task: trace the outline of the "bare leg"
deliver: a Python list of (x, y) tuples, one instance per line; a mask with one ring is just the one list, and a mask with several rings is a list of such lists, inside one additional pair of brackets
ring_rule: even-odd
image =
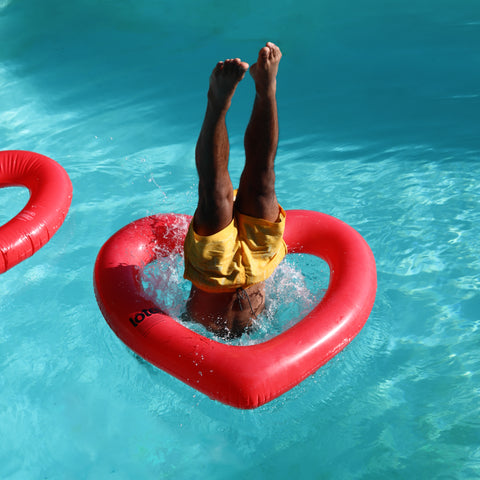
[(250, 72), (255, 82), (256, 94), (252, 114), (246, 130), (244, 141), (246, 160), (244, 169), (241, 176), (236, 205), (239, 211), (244, 214), (274, 222), (278, 219), (279, 211), (275, 190), (275, 181), (274, 164), (278, 142), (278, 122), (276, 96), (276, 79), (279, 63), (282, 55), (280, 49), (269, 41), (260, 51), (257, 62), (250, 68)]
[(194, 229), (200, 235), (211, 235), (223, 229), (233, 220), (233, 189), (228, 171), (229, 143), (225, 119), (235, 90), (248, 68), (248, 64), (238, 59), (230, 59), (218, 63), (211, 74), (207, 108), (204, 120), (196, 147), (196, 164), (199, 177), (199, 201), (194, 217)]

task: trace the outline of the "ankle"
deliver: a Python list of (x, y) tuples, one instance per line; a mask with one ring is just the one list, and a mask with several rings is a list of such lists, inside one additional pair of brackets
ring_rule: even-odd
[(273, 89), (260, 89), (256, 90), (256, 94), (255, 101), (265, 105), (271, 105), (276, 103), (276, 91), (273, 87)]
[(212, 90), (209, 90), (207, 96), (208, 100), (207, 105), (207, 112), (209, 112), (217, 115), (226, 114), (231, 105), (231, 99), (225, 100), (218, 98)]
[(258, 98), (272, 101), (275, 100), (276, 96), (276, 80), (272, 81), (274, 82), (268, 82), (268, 84), (258, 83), (256, 85), (256, 95)]

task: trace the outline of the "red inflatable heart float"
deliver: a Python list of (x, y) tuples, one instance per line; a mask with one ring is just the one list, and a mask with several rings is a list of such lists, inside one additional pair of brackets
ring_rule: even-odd
[(333, 217), (313, 211), (288, 210), (284, 237), (290, 253), (312, 254), (323, 258), (330, 266), (330, 281), (326, 294), (314, 310), (296, 324), (276, 337), (255, 345), (237, 346), (215, 341), (190, 330), (164, 312), (147, 297), (140, 282), (140, 271), (147, 264), (159, 258), (182, 252), (184, 240), (190, 217), (184, 215), (164, 214), (143, 218), (128, 225), (111, 237), (102, 248), (97, 257), (94, 274), (94, 284), (97, 301), (106, 320), (118, 337), (129, 347), (146, 360), (214, 399), (238, 408), (255, 408), (272, 400), (292, 388), (324, 364), (344, 348), (360, 331), (371, 312), (376, 292), (376, 269), (373, 254), (364, 239), (353, 228)]

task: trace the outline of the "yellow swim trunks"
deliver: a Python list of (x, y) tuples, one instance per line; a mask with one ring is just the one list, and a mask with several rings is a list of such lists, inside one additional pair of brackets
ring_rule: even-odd
[(212, 235), (206, 236), (198, 235), (193, 228), (192, 220), (184, 243), (185, 261), (185, 267), (184, 278), (191, 281), (196, 287), (209, 292), (217, 292), (234, 291), (266, 280), (273, 272), (287, 253), (287, 248), (283, 238), (286, 213), (279, 205), (279, 220), (275, 222), (270, 222), (263, 219), (252, 217), (236, 212), (233, 220), (226, 228)]

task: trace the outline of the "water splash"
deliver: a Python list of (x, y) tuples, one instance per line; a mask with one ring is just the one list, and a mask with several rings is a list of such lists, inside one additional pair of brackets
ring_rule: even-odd
[[(328, 285), (329, 273), (328, 266), (322, 260), (310, 255), (288, 255), (265, 284), (267, 300), (266, 308), (256, 321), (251, 332), (236, 340), (229, 340), (228, 344), (248, 345), (262, 342), (279, 334), (289, 328), (310, 312), (323, 296)], [(207, 331), (203, 326), (190, 322), (185, 322), (185, 306), (190, 288), (190, 283), (183, 279), (183, 255), (175, 255), (163, 256), (145, 267), (142, 272), (141, 281), (146, 294), (163, 310), (167, 312), (171, 317), (200, 334), (218, 341), (227, 342)]]

